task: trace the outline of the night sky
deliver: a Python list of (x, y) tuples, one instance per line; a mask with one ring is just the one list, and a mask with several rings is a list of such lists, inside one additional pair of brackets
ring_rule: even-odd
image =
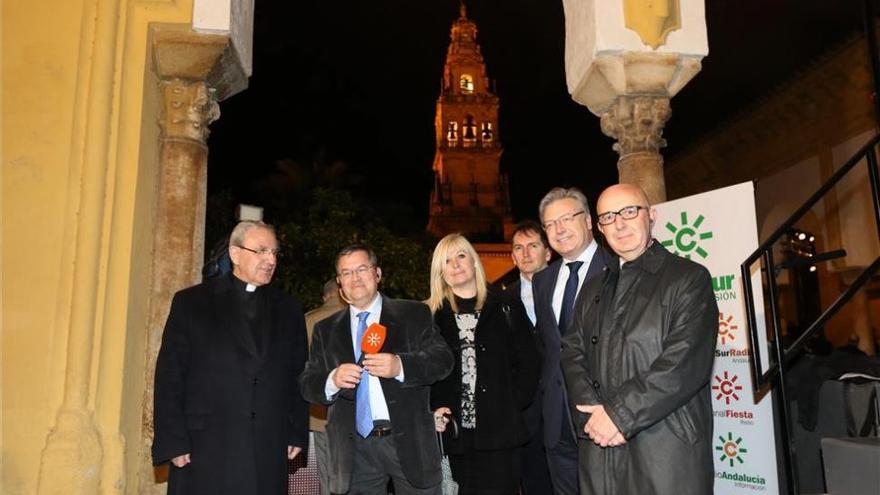
[[(249, 89), (221, 103), (221, 119), (212, 125), (209, 164), (209, 194), (229, 189), (234, 200), (267, 206), (266, 218), (281, 217), (314, 185), (335, 185), (371, 202), (395, 202), (408, 204), (415, 222), (425, 224), (432, 182), (431, 164), (434, 152), (434, 113), (451, 25), (459, 11), (459, 0), (287, 1), (256, 0), (254, 72)], [(577, 185), (594, 201), (599, 190), (616, 180), (616, 153), (611, 150), (612, 140), (601, 133), (598, 118), (571, 100), (564, 81), (564, 11), (560, 0), (467, 0), (468, 15), (478, 25), (478, 40), (501, 102), (498, 134), (504, 148), (500, 169), (509, 173), (514, 220), (536, 216), (537, 201), (554, 185)], [(710, 0), (706, 5), (710, 52), (700, 73), (672, 102), (673, 115), (664, 134), (670, 145), (662, 152), (667, 159), (793, 77), (834, 46), (862, 31), (862, 2), (855, 0)]]

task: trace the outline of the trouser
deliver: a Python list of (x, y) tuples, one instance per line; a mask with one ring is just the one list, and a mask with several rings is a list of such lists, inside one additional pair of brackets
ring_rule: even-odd
[(355, 433), (354, 448), (354, 462), (349, 495), (387, 495), (387, 487), (389, 478), (393, 481), (395, 495), (440, 495), (440, 484), (427, 488), (417, 488), (411, 485), (404, 475), (401, 467), (392, 435), (387, 435), (379, 437), (373, 436), (363, 438)]
[(553, 493), (548, 466), (547, 455), (544, 445), (541, 429), (538, 429), (538, 432), (534, 434), (526, 445), (522, 448), (521, 475), (521, 490), (523, 495), (545, 495)]
[(571, 419), (566, 407), (562, 420), (559, 440), (555, 446), (547, 449), (547, 461), (554, 492), (557, 495), (578, 495), (579, 491), (578, 480), (578, 451), (577, 440), (574, 436), (571, 425)]
[(314, 450), (320, 485), (320, 495), (330, 495), (331, 478), (333, 470), (330, 465), (330, 453), (329, 444), (326, 433), (322, 431), (314, 431), (312, 434)]

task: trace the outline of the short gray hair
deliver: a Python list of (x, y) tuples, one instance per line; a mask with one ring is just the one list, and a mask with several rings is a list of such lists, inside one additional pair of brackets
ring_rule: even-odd
[(261, 228), (270, 231), (274, 236), (275, 232), (275, 228), (271, 225), (257, 220), (242, 220), (233, 229), (230, 235), (229, 242), (230, 247), (234, 246), (241, 247), (248, 232), (255, 228)]
[(581, 190), (575, 187), (566, 188), (562, 187), (555, 187), (548, 192), (541, 200), (539, 204), (539, 218), (542, 223), (544, 220), (544, 211), (550, 204), (556, 201), (569, 198), (578, 201), (588, 217), (591, 216), (587, 198)]

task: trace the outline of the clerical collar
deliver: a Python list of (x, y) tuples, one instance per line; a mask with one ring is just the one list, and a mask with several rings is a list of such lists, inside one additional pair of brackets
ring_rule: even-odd
[(244, 281), (235, 276), (234, 274), (230, 273), (231, 278), (237, 290), (243, 292), (252, 293), (257, 290), (258, 286)]

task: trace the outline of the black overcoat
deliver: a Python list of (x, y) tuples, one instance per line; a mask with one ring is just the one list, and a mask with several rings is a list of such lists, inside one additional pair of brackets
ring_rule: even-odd
[(711, 441), (713, 422), (709, 387), (718, 325), (718, 311), (708, 271), (702, 266), (669, 253), (656, 240), (642, 256), (620, 268), (615, 264), (583, 288), (583, 303), (575, 308), (573, 331), (563, 339), (562, 363), (571, 404), (602, 404), (611, 419), (626, 439), (623, 446), (604, 448), (595, 445), (582, 431), (589, 416), (571, 409), (579, 436), (580, 494), (587, 495), (636, 494), (645, 495), (706, 495), (712, 493), (714, 473)]
[[(440, 456), (429, 399), (430, 385), (448, 375), (452, 367), (452, 353), (439, 334), (427, 306), (421, 302), (391, 299), (383, 296), (380, 323), (387, 328), (387, 337), (381, 351), (398, 355), (403, 366), (404, 380), (379, 378), (389, 411), (393, 437), (402, 470), (409, 483), (418, 488), (425, 488), (437, 485), (441, 482)], [(330, 466), (334, 469), (329, 490), (333, 493), (346, 493), (349, 489), (353, 465), (355, 414), (354, 389), (343, 390), (328, 400), (324, 391), (328, 375), (342, 363), (354, 363), (354, 351), (351, 334), (350, 309), (339, 312), (316, 324), (313, 335), (310, 358), (299, 380), (304, 397), (311, 403), (329, 405), (326, 432), (331, 452)]]
[[(525, 444), (529, 438), (529, 432), (522, 413), (533, 402), (539, 375), (540, 362), (534, 335), (530, 328), (530, 323), (520, 300), (490, 289), (475, 328), (476, 367), (476, 425), (473, 438), (475, 450), (507, 449)], [(435, 320), (444, 339), (454, 353), (454, 368), (448, 377), (432, 386), (431, 395), (432, 408), (449, 407), (456, 419), (461, 417), (462, 362), (459, 332), (451, 306), (446, 302), (435, 314)], [(444, 434), (444, 447), (448, 453), (456, 454), (464, 452), (457, 440), (452, 437), (452, 428)]]
[(259, 352), (250, 333), (242, 328), (236, 288), (231, 276), (221, 276), (177, 293), (173, 299), (156, 365), (155, 386), (153, 462), (159, 464), (179, 455), (191, 453), (192, 463), (183, 468), (171, 467), (168, 493), (192, 495), (284, 494), (287, 490), (287, 445), (306, 447), (308, 439), (308, 404), (301, 398), (296, 380), (305, 363), (307, 346), (303, 315), (299, 302), (274, 287), (264, 286), (257, 289), (265, 292), (264, 310), (268, 310), (268, 320), (264, 326), (264, 352)]
[[(536, 328), (526, 316), (529, 330), (532, 335), (533, 341), (536, 347), (536, 351), (539, 357), (538, 381), (534, 398), (530, 405), (522, 412), (523, 418), (526, 424), (529, 434), (530, 439), (541, 433), (541, 425), (542, 397), (540, 393), (541, 384), (540, 377), (542, 361), (541, 351), (542, 347)], [(521, 280), (517, 279), (505, 288), (504, 293), (506, 297), (518, 300), (522, 303), (521, 294)], [(543, 438), (541, 438), (540, 443), (543, 447)]]

